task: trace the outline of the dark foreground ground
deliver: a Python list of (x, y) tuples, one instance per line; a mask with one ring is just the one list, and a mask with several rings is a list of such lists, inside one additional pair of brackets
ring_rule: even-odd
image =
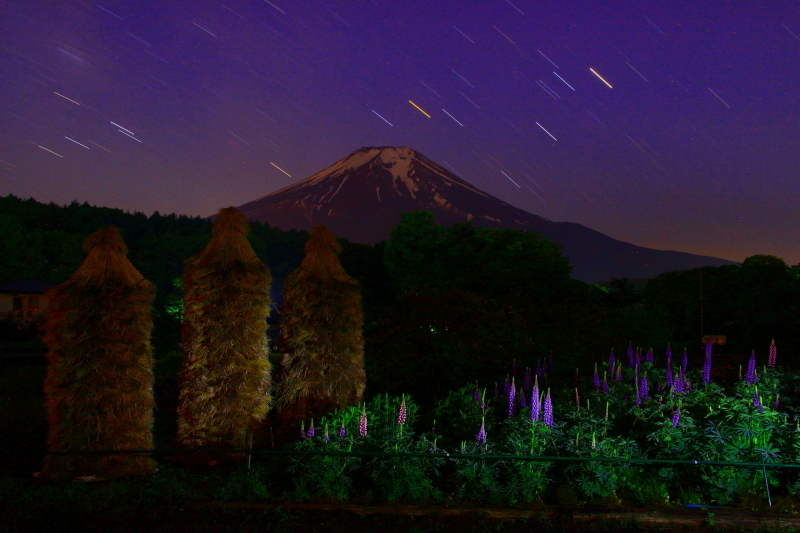
[(28, 513), (23, 507), (10, 512), (7, 500), (4, 512), (0, 519), (0, 531), (5, 533), (74, 532), (168, 532), (172, 533), (197, 532), (234, 532), (238, 533), (295, 532), (343, 533), (364, 532), (398, 533), (449, 532), (466, 533), (477, 532), (522, 532), (565, 533), (581, 531), (605, 532), (626, 531), (672, 531), (684, 533), (714, 531), (762, 531), (775, 532), (800, 530), (800, 516), (728, 509), (589, 509), (550, 508), (534, 510), (499, 508), (475, 508), (416, 505), (375, 505), (371, 506), (325, 503), (192, 502), (185, 505), (151, 506), (146, 509), (123, 508), (121, 512), (72, 512), (62, 509), (55, 512)]

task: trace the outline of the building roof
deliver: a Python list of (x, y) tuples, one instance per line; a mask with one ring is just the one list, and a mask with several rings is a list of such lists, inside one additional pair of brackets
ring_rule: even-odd
[(48, 289), (58, 284), (41, 280), (16, 280), (14, 281), (0, 283), (0, 293), (38, 294), (42, 294)]

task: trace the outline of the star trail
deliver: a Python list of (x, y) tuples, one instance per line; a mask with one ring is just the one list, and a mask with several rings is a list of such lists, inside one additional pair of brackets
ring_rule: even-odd
[(577, 222), (621, 240), (653, 248), (685, 251), (739, 261), (756, 253), (775, 254), (792, 264), (800, 263), (800, 126), (800, 2), (583, 2), (575, 4), (526, 0), (429, 1), (347, 0), (293, 2), (256, 0), (195, 1), (191, 3), (114, 1), (97, 4), (67, 0), (37, 3), (18, 0), (0, 4), (0, 117), (0, 193), (65, 204), (73, 200), (134, 211), (210, 215), (221, 207), (246, 203), (315, 173), (362, 146), (408, 146), (453, 169), (473, 185), (516, 206), (551, 220)]

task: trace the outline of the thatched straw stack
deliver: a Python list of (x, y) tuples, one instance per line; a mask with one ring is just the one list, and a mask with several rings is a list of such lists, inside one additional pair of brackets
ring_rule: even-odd
[(301, 266), (285, 278), (283, 304), (281, 308), (281, 330), (287, 354), (285, 358), (281, 382), (278, 387), (278, 400), (284, 421), (315, 416), (345, 405), (354, 405), (361, 401), (365, 384), (363, 324), (360, 284), (344, 271), (338, 257), (342, 249), (335, 236), (325, 226), (317, 226), (311, 232), (305, 247), (306, 254)]
[[(127, 248), (116, 227), (96, 231), (83, 241), (86, 258), (70, 279), (46, 292), (50, 302), (45, 328), (45, 341), (48, 347), (48, 369), (44, 387), (46, 393), (49, 423), (48, 446), (52, 452), (72, 451), (152, 449), (153, 401), (152, 350), (150, 340), (152, 326), (151, 307), (155, 289), (126, 258)], [(112, 477), (148, 474), (154, 472), (155, 462), (146, 455), (51, 455), (45, 457), (42, 475), (57, 479), (66, 479), (85, 476)]]
[(268, 267), (257, 257), (248, 240), (249, 225), (244, 215), (232, 207), (219, 210), (212, 229), (212, 238), (202, 252), (185, 261), (184, 292), (185, 311), (182, 334), (182, 344), (185, 357), (180, 376), (180, 392), (178, 412), (178, 444), (186, 448), (224, 449), (245, 447), (247, 433), (259, 426), (270, 406), (270, 370), (266, 332), (266, 319), (269, 313), (271, 276)]

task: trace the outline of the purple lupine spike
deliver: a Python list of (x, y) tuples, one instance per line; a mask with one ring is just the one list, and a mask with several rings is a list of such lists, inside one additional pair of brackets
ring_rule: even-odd
[(654, 355), (652, 347), (650, 347), (647, 353), (645, 358), (645, 362), (654, 363), (655, 363)]
[(634, 353), (632, 345), (632, 342), (629, 342), (629, 345), (627, 349), (627, 355), (629, 369), (630, 368), (634, 366)]
[(552, 428), (554, 424), (552, 402), (549, 387), (543, 403), (543, 420), (544, 424), (551, 428)]
[(606, 373), (605, 371), (604, 373), (602, 385), (602, 390), (605, 395), (609, 395), (609, 386)]
[(679, 394), (684, 392), (684, 379), (682, 369), (680, 366), (678, 369), (678, 374), (673, 381), (673, 389), (675, 393)]
[(665, 354), (666, 358), (670, 360), (672, 359), (672, 354), (671, 345), (669, 342), (665, 352)]
[(507, 395), (507, 400), (508, 404), (507, 411), (508, 418), (512, 418), (514, 416), (516, 409), (516, 387), (514, 382), (514, 378), (512, 378), (512, 381), (509, 387)]
[(639, 388), (640, 390), (640, 395), (642, 399), (646, 400), (649, 396), (649, 385), (646, 372), (640, 380)]
[(753, 406), (758, 408), (759, 413), (763, 413), (763, 407), (757, 388), (757, 386), (754, 393), (753, 404)]
[(617, 363), (617, 366), (615, 378), (616, 381), (621, 381), (623, 380), (622, 371), (622, 363)]
[(613, 346), (612, 348), (609, 357), (608, 362), (608, 366), (609, 372), (613, 372), (614, 367), (616, 362), (616, 358), (615, 356)]
[(768, 368), (774, 368), (776, 364), (777, 349), (775, 343), (774, 339), (772, 339), (769, 349), (768, 362)]
[(705, 356), (702, 373), (702, 383), (706, 384), (710, 383), (711, 379), (710, 377), (711, 373), (712, 360), (711, 349), (711, 344), (707, 344)]
[(523, 383), (523, 389), (526, 393), (531, 390), (532, 376), (531, 372), (530, 367), (526, 367), (526, 370)]
[(688, 355), (686, 349), (684, 349), (681, 362), (681, 370), (682, 374), (685, 374), (687, 370), (688, 366)]
[(780, 395), (776, 393), (776, 397), (773, 408), (776, 410), (778, 410), (780, 406), (780, 402), (779, 399)]
[(326, 423), (323, 437), (323, 441), (327, 441), (326, 442), (330, 440), (329, 433), (328, 424)]
[(542, 362), (541, 360), (537, 360), (536, 372), (536, 376), (539, 377), (543, 377), (545, 372), (543, 368)]
[(595, 390), (598, 391), (601, 389), (601, 384), (597, 368), (597, 364), (595, 363), (594, 369), (593, 380), (593, 385)]
[(344, 438), (346, 435), (346, 430), (343, 422), (339, 430), (338, 435), (340, 438)]
[(517, 400), (518, 407), (519, 409), (523, 409), (527, 406), (526, 399), (525, 391), (521, 388), (519, 388), (517, 392)]
[(315, 430), (313, 422), (313, 418), (310, 423), (310, 426), (307, 432), (306, 433), (306, 437), (314, 437), (315, 435)]
[(407, 416), (407, 407), (405, 399), (403, 394), (402, 398), (398, 413), (397, 425), (405, 425)]
[(541, 400), (539, 394), (538, 379), (534, 384), (532, 389), (531, 396), (531, 406), (530, 419), (535, 422), (539, 420), (539, 417), (541, 409)]
[(637, 347), (635, 354), (635, 358), (634, 367), (637, 371), (641, 369), (642, 359), (641, 353), (641, 349)]
[(503, 396), (504, 398), (508, 398), (509, 394), (510, 384), (508, 374), (505, 379), (505, 380), (503, 388)]
[(517, 368), (516, 363), (516, 358), (512, 359), (511, 372), (512, 376), (516, 376), (516, 372)]
[(756, 372), (756, 357), (753, 349), (749, 360), (745, 377), (745, 382), (752, 384), (758, 382), (758, 378)]
[(301, 421), (300, 437), (302, 438), (306, 438), (306, 434), (304, 421)]
[(359, 421), (359, 435), (363, 437), (367, 435), (368, 424), (366, 411), (364, 405), (362, 405), (362, 410)]
[(485, 421), (482, 417), (482, 423), (476, 438), (476, 440), (479, 446), (482, 446), (486, 444), (486, 438)]
[(635, 385), (635, 392), (634, 403), (639, 406), (642, 402), (641, 403), (641, 398), (639, 384), (637, 380), (634, 381)]
[(473, 402), (480, 402), (481, 398), (481, 396), (477, 380), (475, 383), (475, 387), (473, 392), (473, 396), (472, 398)]
[(551, 351), (548, 360), (547, 374), (552, 377), (555, 373), (554, 359), (552, 349)]
[(673, 413), (672, 418), (672, 427), (673, 429), (677, 428), (678, 425), (680, 420), (680, 405), (677, 405)]
[(666, 357), (666, 371), (665, 375), (666, 381), (666, 385), (669, 389), (669, 387), (673, 387), (673, 378), (672, 357), (671, 348), (668, 347)]

